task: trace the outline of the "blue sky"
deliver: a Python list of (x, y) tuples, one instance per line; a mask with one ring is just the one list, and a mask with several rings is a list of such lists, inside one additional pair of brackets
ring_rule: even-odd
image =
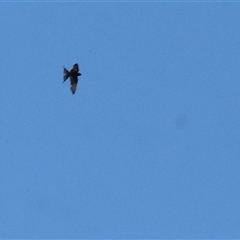
[[(240, 73), (240, 3), (190, 2), (128, 2), (82, 2), (14, 3), (0, 2), (1, 103), (0, 196), (0, 238), (240, 238)], [(62, 65), (69, 69), (77, 62), (80, 66), (81, 75), (76, 94), (71, 95), (69, 82), (62, 83)]]

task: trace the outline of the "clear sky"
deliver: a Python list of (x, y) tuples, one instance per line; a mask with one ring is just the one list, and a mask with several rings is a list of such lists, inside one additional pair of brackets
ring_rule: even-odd
[[(240, 3), (205, 2), (84, 2), (12, 3), (0, 2), (0, 44), (1, 68), (0, 112), (1, 116), (0, 161), (0, 238), (240, 238), (240, 25)], [(72, 96), (69, 80), (63, 84), (63, 65), (70, 70), (74, 63), (79, 63), (81, 75), (76, 94)]]

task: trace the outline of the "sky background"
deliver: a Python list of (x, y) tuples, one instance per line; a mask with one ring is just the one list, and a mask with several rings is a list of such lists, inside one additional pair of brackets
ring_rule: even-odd
[[(0, 2), (0, 54), (1, 58), (0, 121), (0, 238), (240, 238), (240, 26), (240, 3), (206, 2), (82, 2), (14, 3)], [(74, 63), (79, 63), (81, 75), (75, 96), (71, 94), (69, 80), (63, 84), (63, 65), (70, 70)]]

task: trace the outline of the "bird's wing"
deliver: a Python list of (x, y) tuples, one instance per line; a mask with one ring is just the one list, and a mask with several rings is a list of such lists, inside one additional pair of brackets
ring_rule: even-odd
[(77, 83), (73, 83), (75, 84), (71, 85), (70, 89), (71, 89), (72, 94), (75, 94), (77, 86)]
[(77, 63), (76, 62), (73, 66), (72, 71), (77, 72), (79, 71), (79, 67)]
[(78, 80), (78, 78), (73, 76), (70, 76), (70, 79), (71, 85), (76, 84), (77, 84)]

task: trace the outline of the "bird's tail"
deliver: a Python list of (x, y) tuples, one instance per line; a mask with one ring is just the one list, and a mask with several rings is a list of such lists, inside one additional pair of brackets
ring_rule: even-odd
[(63, 83), (67, 80), (70, 75), (70, 73), (67, 69), (63, 67), (64, 68), (63, 73), (64, 74), (63, 77)]

